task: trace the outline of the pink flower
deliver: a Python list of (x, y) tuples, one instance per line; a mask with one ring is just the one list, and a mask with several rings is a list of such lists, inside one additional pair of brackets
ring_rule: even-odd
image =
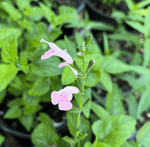
[(52, 56), (56, 56), (60, 57), (66, 61), (66, 62), (61, 63), (58, 67), (61, 68), (59, 67), (67, 66), (68, 64), (70, 66), (73, 72), (75, 74), (73, 75), (78, 75), (77, 71), (76, 70), (72, 68), (69, 64), (72, 64), (73, 63), (73, 59), (72, 58), (67, 52), (67, 50), (61, 50), (56, 44), (48, 42), (43, 39), (41, 39), (40, 42), (44, 42), (48, 44), (51, 49), (48, 51), (44, 53), (45, 54), (41, 56), (41, 60), (42, 60), (52, 57)]
[(72, 103), (70, 101), (72, 100), (73, 96), (72, 94), (74, 93), (78, 93), (79, 91), (79, 89), (75, 87), (71, 86), (68, 86), (64, 88), (57, 92), (58, 91), (53, 91), (51, 94), (51, 101), (53, 105), (59, 104), (58, 105), (59, 109), (62, 110), (66, 111), (71, 109), (72, 107)]

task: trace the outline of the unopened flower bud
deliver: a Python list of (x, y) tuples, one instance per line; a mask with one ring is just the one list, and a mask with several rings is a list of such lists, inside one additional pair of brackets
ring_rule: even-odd
[(73, 64), (76, 69), (76, 70), (80, 72), (81, 71), (79, 67), (78, 68), (77, 64), (75, 60), (73, 60)]
[(95, 60), (93, 59), (91, 60), (90, 60), (86, 73), (88, 73), (92, 68), (95, 62)]

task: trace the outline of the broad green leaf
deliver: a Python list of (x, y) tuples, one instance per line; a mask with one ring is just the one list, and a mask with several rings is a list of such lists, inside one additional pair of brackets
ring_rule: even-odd
[(61, 27), (56, 27), (58, 28), (53, 28), (50, 32), (50, 33), (49, 37), (51, 42), (53, 42), (63, 33), (61, 29)]
[[(150, 30), (150, 7), (148, 7), (148, 12), (146, 16), (145, 15), (145, 19), (144, 24), (146, 29), (149, 30)], [(149, 3), (150, 3), (150, 2), (149, 1)]]
[(103, 70), (99, 70), (101, 71), (101, 76), (100, 81), (103, 85), (108, 91), (109, 92), (111, 93), (112, 91), (112, 82), (109, 74)]
[(40, 79), (36, 80), (34, 84), (33, 83), (33, 87), (27, 92), (32, 96), (39, 96), (43, 95), (49, 91), (50, 89), (50, 84), (49, 84), (47, 79), (43, 78), (38, 78)]
[(150, 5), (150, 1), (146, 0), (142, 1), (141, 1), (136, 4), (137, 8), (141, 8), (147, 6), (149, 3)]
[(33, 30), (32, 25), (32, 23), (26, 19), (22, 19), (24, 20), (20, 20), (16, 22), (23, 28), (21, 29), (25, 29), (29, 31), (30, 32), (34, 31)]
[(12, 27), (8, 28), (9, 27), (1, 29), (0, 30), (0, 46), (1, 48), (6, 41), (7, 44), (7, 40), (10, 36), (12, 39), (12, 36), (16, 36), (14, 37), (17, 38), (21, 35), (21, 30), (16, 28), (10, 28)]
[[(137, 111), (138, 107), (137, 98), (134, 96), (136, 95), (130, 94), (126, 97), (125, 101), (127, 102), (129, 115), (136, 119), (137, 117)], [(133, 106), (134, 106), (134, 107), (133, 108)]]
[(99, 120), (94, 122), (92, 126), (92, 129), (94, 134), (98, 139), (98, 141), (105, 143), (110, 144), (114, 147), (118, 147), (124, 142), (125, 142), (128, 137), (135, 131), (135, 127), (136, 121), (132, 117), (124, 115), (118, 115), (114, 116), (111, 116), (104, 119)]
[(39, 3), (41, 9), (44, 15), (49, 22), (53, 24), (54, 22), (55, 17), (56, 17), (54, 12), (47, 6), (46, 7), (43, 3)]
[(122, 73), (123, 72), (131, 70), (130, 69), (128, 65), (122, 62), (121, 61), (110, 56), (106, 56), (105, 58), (104, 56), (101, 64), (101, 68), (105, 71), (112, 74)]
[(148, 85), (146, 85), (146, 89), (143, 91), (138, 105), (137, 113), (137, 117), (140, 121), (141, 120), (141, 116), (142, 112), (143, 112), (149, 108), (150, 108), (150, 99), (149, 101), (150, 93), (150, 86)]
[(31, 136), (32, 143), (37, 146), (50, 146), (55, 143), (58, 139), (58, 136), (55, 130), (52, 128), (43, 123), (40, 124), (32, 131)]
[(23, 114), (25, 115), (21, 115), (21, 117), (19, 117), (19, 120), (21, 123), (25, 128), (29, 133), (31, 129), (33, 124), (34, 119), (34, 115), (33, 114), (31, 115), (27, 115)]
[(51, 128), (55, 129), (53, 125), (52, 120), (48, 114), (44, 113), (40, 113), (39, 116), (40, 114), (40, 119), (41, 123), (42, 123), (50, 127)]
[(17, 38), (10, 38), (7, 40), (8, 41), (4, 43), (2, 51), (2, 60), (7, 63), (11, 62), (16, 63), (18, 60), (18, 48), (17, 50), (18, 46), (18, 42)]
[(78, 15), (76, 9), (72, 8), (74, 7), (66, 6), (61, 6), (57, 9), (59, 9), (59, 14), (55, 19), (55, 21), (56, 25), (55, 23), (56, 26), (59, 25), (70, 22), (77, 22), (78, 20)]
[(24, 91), (23, 96), (23, 100), (26, 110), (29, 114), (33, 114), (32, 113), (36, 112), (37, 108), (38, 110), (38, 106), (40, 98), (41, 97), (33, 96), (29, 95), (27, 91)]
[(84, 41), (85, 43), (85, 41), (82, 35), (80, 35), (77, 31), (75, 35), (76, 42), (78, 46), (81, 46)]
[(122, 114), (126, 113), (124, 111), (123, 103), (122, 102), (122, 98), (121, 100), (122, 96), (122, 93), (118, 87), (117, 84), (113, 84), (113, 86), (112, 93), (110, 93), (108, 92), (106, 96), (107, 98), (105, 103), (106, 109), (109, 113), (111, 115), (115, 115)]
[(75, 76), (73, 72), (69, 66), (67, 66), (63, 69), (65, 70), (63, 71), (61, 79), (62, 85), (67, 85), (74, 82), (75, 80)]
[(108, 144), (101, 142), (97, 142), (95, 143), (94, 143), (92, 147), (113, 147), (109, 144)]
[(110, 116), (108, 112), (101, 106), (93, 102), (91, 102), (91, 110), (101, 119), (103, 119)]
[(5, 139), (5, 137), (1, 135), (0, 136), (0, 145), (2, 145), (2, 144)]
[(131, 0), (126, 0), (127, 5), (131, 12), (134, 8), (134, 2)]
[(149, 137), (150, 139), (150, 121), (149, 121), (143, 125), (138, 131), (136, 138), (137, 142), (142, 146), (147, 147), (149, 147), (150, 142)]
[(57, 147), (70, 147), (70, 144), (63, 139), (64, 138), (60, 137), (59, 138), (57, 141)]
[(92, 146), (91, 142), (87, 141), (84, 146), (85, 147), (92, 147)]
[(74, 142), (74, 140), (70, 137), (66, 136), (62, 138), (64, 140), (71, 145), (72, 144), (73, 146)]
[(0, 64), (0, 91), (1, 91), (6, 88), (11, 81), (16, 75), (18, 71), (18, 68), (14, 67), (16, 66), (5, 64)]
[(25, 0), (27, 1), (21, 0), (16, 0), (16, 3), (20, 10), (23, 11), (30, 6), (30, 0)]
[(150, 39), (148, 38), (146, 38), (144, 42), (144, 60), (143, 65), (145, 68), (148, 64), (150, 60)]
[(25, 13), (31, 22), (32, 21), (40, 21), (42, 19), (43, 15), (41, 8), (37, 7), (29, 7), (26, 12), (28, 13)]
[(2, 103), (4, 98), (5, 98), (6, 94), (6, 89), (5, 89), (1, 91), (0, 92), (0, 105)]
[(142, 146), (138, 143), (133, 141), (127, 141), (123, 143), (120, 147), (140, 147)]
[(131, 21), (128, 20), (124, 22), (128, 23), (127, 24), (136, 30), (142, 33), (145, 33), (146, 30), (145, 29), (143, 26), (143, 24), (142, 26), (139, 22)]
[(94, 87), (100, 80), (101, 76), (101, 72), (99, 71), (93, 71), (95, 70), (91, 71), (87, 77), (85, 79), (85, 86), (92, 87)]
[(17, 118), (21, 116), (21, 108), (20, 110), (19, 106), (14, 106), (10, 108), (9, 108), (6, 112), (4, 116), (5, 119), (13, 119)]
[(11, 1), (4, 1), (2, 2), (1, 3), (1, 8), (7, 12), (13, 20), (17, 20), (21, 19), (22, 16), (20, 12), (18, 12), (20, 11), (16, 9)]
[(31, 69), (33, 73), (42, 77), (50, 77), (54, 76), (59, 75), (61, 74), (63, 69), (62, 68), (58, 68), (58, 65), (61, 63), (58, 57), (52, 57), (44, 60), (40, 60), (40, 58), (37, 60), (31, 65)]
[(14, 99), (13, 99), (7, 103), (7, 107), (19, 106), (19, 107), (23, 105), (23, 101), (22, 98), (16, 98)]

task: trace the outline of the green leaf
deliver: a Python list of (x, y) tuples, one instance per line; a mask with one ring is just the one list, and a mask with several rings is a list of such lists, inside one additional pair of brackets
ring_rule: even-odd
[(100, 81), (103, 85), (108, 91), (109, 92), (111, 93), (112, 91), (112, 82), (109, 74), (103, 70), (101, 70), (101, 76)]
[(28, 132), (30, 132), (33, 124), (34, 119), (34, 115), (27, 115), (23, 114), (25, 115), (21, 115), (21, 117), (19, 117), (19, 120), (21, 123), (25, 128)]
[(59, 9), (59, 14), (55, 19), (55, 21), (56, 25), (55, 23), (56, 26), (59, 25), (66, 23), (71, 22), (71, 23), (79, 21), (78, 20), (78, 15), (76, 9), (72, 7), (68, 6), (61, 6), (57, 9)]
[(109, 50), (108, 38), (106, 33), (104, 31), (103, 35), (103, 39), (104, 49), (105, 55), (107, 55)]
[(34, 96), (39, 96), (43, 95), (49, 91), (50, 90), (50, 86), (48, 85), (50, 85), (47, 80), (48, 79), (42, 78), (38, 78), (40, 79), (36, 80), (33, 86), (29, 91), (29, 93), (28, 91), (29, 95)]
[(19, 10), (23, 11), (30, 6), (30, 0), (25, 0), (27, 1), (21, 0), (16, 0), (16, 3), (19, 8)]
[(0, 145), (2, 145), (2, 144), (5, 139), (5, 137), (1, 135), (0, 138)]
[(89, 44), (90, 44), (92, 40), (92, 35), (90, 35), (89, 37), (88, 35), (86, 42), (85, 41), (85, 45), (87, 48)]
[(84, 146), (85, 147), (92, 147), (92, 146), (91, 142), (87, 141)]
[(16, 75), (18, 71), (18, 70), (15, 66), (11, 65), (4, 64), (0, 64), (0, 76), (1, 74), (0, 79), (0, 91), (1, 91), (6, 88), (11, 81)]
[[(130, 94), (126, 97), (125, 101), (127, 102), (128, 107), (129, 115), (136, 119), (137, 117), (137, 111), (138, 107), (137, 98), (134, 96), (136, 95)], [(133, 106), (134, 106), (134, 107), (133, 108)]]
[(7, 28), (9, 27), (1, 29), (0, 30), (0, 47), (2, 47), (6, 40), (6, 44), (9, 37), (13, 38), (11, 37), (14, 36), (16, 37), (14, 38), (18, 38), (21, 34), (21, 30), (16, 28)]
[(23, 96), (23, 100), (26, 110), (29, 114), (33, 114), (32, 113), (36, 112), (37, 108), (38, 110), (38, 106), (40, 98), (41, 97), (33, 96), (29, 95), (27, 91), (24, 91)]
[(12, 63), (16, 63), (18, 60), (18, 49), (17, 51), (18, 46), (18, 42), (17, 38), (10, 38), (7, 40), (7, 44), (6, 41), (3, 46), (2, 53), (2, 60), (7, 63), (12, 62)]
[(21, 116), (21, 108), (20, 110), (19, 106), (14, 106), (10, 108), (9, 108), (6, 112), (4, 116), (5, 119), (13, 119), (17, 118)]
[(85, 41), (82, 35), (81, 35), (77, 32), (76, 31), (75, 38), (76, 42), (78, 46), (81, 46), (84, 41), (85, 43)]
[(150, 108), (150, 102), (149, 98), (150, 94), (150, 86), (148, 85), (146, 85), (146, 87), (142, 93), (138, 106), (137, 113), (137, 117), (140, 121), (141, 120), (141, 116), (142, 112), (143, 112), (149, 108)]
[(149, 147), (150, 142), (149, 137), (150, 139), (150, 121), (149, 121), (143, 125), (138, 131), (136, 138), (137, 142), (142, 146), (147, 147)]
[(148, 12), (146, 16), (145, 15), (145, 19), (144, 24), (146, 29), (149, 30), (150, 30), (150, 7), (148, 7)]
[(128, 65), (122, 62), (121, 61), (110, 56), (105, 56), (107, 57), (103, 57), (103, 60), (101, 64), (101, 68), (105, 71), (112, 74), (122, 73), (123, 72), (131, 70), (130, 69)]
[(126, 113), (124, 111), (124, 109), (121, 98), (123, 97), (121, 96), (122, 94), (117, 85), (118, 84), (113, 84), (113, 88), (112, 93), (110, 93), (108, 92), (106, 97), (107, 97), (105, 104), (106, 108), (106, 109), (109, 113), (111, 115), (115, 115), (122, 114)]
[(63, 85), (67, 85), (74, 82), (75, 80), (75, 76), (73, 72), (69, 66), (67, 66), (64, 68), (64, 72), (63, 70), (61, 81)]
[(14, 99), (13, 99), (7, 103), (7, 107), (19, 106), (19, 107), (23, 105), (23, 101), (22, 98), (16, 98)]
[(127, 141), (123, 143), (120, 147), (141, 147), (141, 145), (140, 144), (133, 141)]
[(5, 98), (6, 94), (6, 89), (5, 89), (1, 91), (0, 92), (0, 105), (2, 103), (4, 98)]
[(142, 33), (145, 33), (146, 31), (144, 27), (143, 28), (143, 24), (142, 26), (139, 22), (131, 21), (128, 20), (124, 22), (128, 23), (127, 24), (136, 30)]
[(52, 128), (43, 123), (40, 124), (32, 131), (31, 136), (32, 143), (37, 146), (50, 146), (55, 143), (58, 139), (58, 136), (55, 130)]
[(66, 136), (61, 139), (65, 140), (68, 144), (69, 143), (71, 144), (69, 145), (74, 144), (74, 140), (70, 137)]
[(62, 68), (58, 68), (58, 65), (61, 63), (58, 57), (52, 57), (44, 60), (40, 60), (40, 58), (38, 59), (31, 65), (31, 69), (33, 73), (42, 77), (50, 77), (54, 76), (59, 75), (61, 74), (63, 69)]
[(101, 106), (93, 102), (91, 102), (91, 110), (101, 119), (103, 119), (110, 116), (108, 112)]
[(113, 147), (109, 144), (108, 144), (101, 142), (97, 142), (93, 144), (93, 147)]
[(150, 60), (150, 39), (148, 38), (146, 38), (144, 42), (144, 60), (143, 65), (145, 68), (148, 64)]
[(53, 24), (51, 25), (53, 25), (55, 17), (56, 17), (54, 12), (47, 6), (43, 5), (45, 4), (39, 3), (41, 9), (44, 15), (49, 22)]
[(98, 139), (98, 141), (108, 144), (110, 144), (114, 147), (118, 147), (130, 137), (131, 134), (135, 131), (135, 127), (136, 121), (132, 117), (123, 115), (117, 115), (115, 116), (111, 116), (104, 119), (99, 120), (94, 122), (92, 126), (92, 129), (94, 134)]
[(55, 129), (53, 125), (52, 120), (48, 114), (44, 113), (41, 113), (39, 114), (41, 123), (42, 123), (50, 127), (51, 129), (52, 127), (55, 131)]
[(21, 19), (22, 16), (20, 12), (18, 12), (20, 11), (16, 9), (11, 1), (4, 1), (2, 2), (1, 3), (1, 8), (7, 12), (13, 20), (17, 20)]
[(87, 77), (85, 79), (85, 86), (92, 87), (94, 87), (100, 80), (101, 76), (101, 72), (99, 71), (93, 71), (95, 70), (91, 71)]

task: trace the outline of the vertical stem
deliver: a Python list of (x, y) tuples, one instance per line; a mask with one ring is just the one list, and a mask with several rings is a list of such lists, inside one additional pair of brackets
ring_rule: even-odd
[[(79, 127), (80, 117), (82, 110), (82, 106), (83, 100), (84, 90), (85, 76), (85, 51), (83, 51), (83, 69), (82, 82), (82, 90), (81, 88), (82, 92), (81, 90), (82, 94), (80, 100), (79, 108), (79, 112), (77, 118), (76, 135), (75, 133), (74, 141), (77, 142), (77, 138), (79, 134), (79, 129), (78, 131)], [(80, 143), (78, 141), (78, 146), (80, 147)]]

